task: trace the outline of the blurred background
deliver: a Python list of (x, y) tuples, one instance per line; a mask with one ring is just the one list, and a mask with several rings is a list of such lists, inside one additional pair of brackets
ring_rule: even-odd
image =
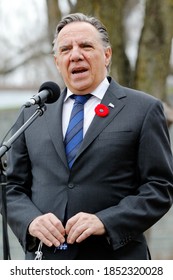
[[(173, 38), (173, 0), (66, 0), (17, 0), (13, 1), (9, 0), (0, 0), (0, 119), (0, 138), (1, 146), (7, 132), (15, 121), (19, 112), (20, 106), (24, 104), (32, 95), (36, 93), (43, 82), (51, 80), (57, 83), (63, 89), (63, 82), (56, 69), (52, 53), (52, 43), (56, 26), (61, 17), (66, 14), (76, 12), (81, 12), (98, 17), (106, 26), (110, 35), (113, 52), (111, 74), (117, 82), (125, 86), (139, 89), (159, 98), (163, 103), (170, 133), (171, 144), (173, 148)], [(167, 214), (156, 224), (145, 233), (151, 250), (152, 259), (173, 259), (173, 208), (171, 208)], [(11, 258), (15, 260), (24, 258), (24, 254), (20, 245), (10, 229), (8, 229), (10, 246)], [(0, 215), (0, 259), (3, 259), (2, 218)]]

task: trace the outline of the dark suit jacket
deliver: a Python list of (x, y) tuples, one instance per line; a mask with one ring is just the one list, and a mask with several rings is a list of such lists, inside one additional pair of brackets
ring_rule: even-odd
[[(27, 254), (26, 258), (34, 258), (34, 254), (27, 251), (28, 246), (27, 229), (30, 222), (39, 215), (50, 212), (54, 213), (63, 222), (66, 210), (66, 220), (79, 212), (95, 213), (105, 225), (107, 235), (101, 237), (93, 236), (81, 244), (69, 246), (69, 251), (52, 253), (54, 248), (43, 248), (46, 258), (73, 259), (148, 259), (148, 251), (146, 242), (143, 233), (161, 218), (168, 210), (172, 204), (173, 182), (173, 164), (168, 132), (161, 102), (155, 98), (144, 93), (123, 87), (109, 78), (110, 85), (101, 103), (109, 106), (109, 115), (103, 118), (96, 115), (93, 120), (86, 134), (79, 152), (71, 169), (69, 170), (64, 149), (62, 130), (62, 107), (65, 91), (55, 103), (47, 105), (47, 109), (43, 116), (38, 118), (13, 145), (9, 152), (7, 173), (8, 177), (7, 195), (8, 205), (8, 220), (10, 225)], [(34, 113), (36, 106), (23, 110), (16, 124), (16, 130)], [(114, 108), (110, 107), (110, 103), (114, 104)]]

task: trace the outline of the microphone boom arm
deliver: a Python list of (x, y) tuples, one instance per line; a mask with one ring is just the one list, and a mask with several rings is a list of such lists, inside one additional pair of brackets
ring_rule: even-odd
[(0, 194), (2, 201), (2, 218), (3, 238), (3, 248), (4, 260), (7, 260), (11, 259), (9, 243), (8, 237), (7, 222), (7, 215), (6, 196), (6, 175), (1, 161), (1, 157), (11, 148), (11, 146), (16, 139), (31, 125), (38, 116), (42, 116), (46, 109), (46, 108), (45, 104), (41, 104), (43, 105), (38, 106), (36, 110), (32, 116), (24, 123), (22, 127), (21, 126), (12, 137), (6, 142), (4, 142), (0, 148)]
[(0, 159), (11, 147), (11, 146), (16, 139), (29, 127), (38, 116), (42, 116), (46, 109), (46, 108), (45, 104), (42, 105), (37, 107), (37, 108), (34, 114), (24, 123), (22, 127), (18, 128), (20, 129), (16, 131), (16, 132), (8, 141), (4, 142), (0, 148)]

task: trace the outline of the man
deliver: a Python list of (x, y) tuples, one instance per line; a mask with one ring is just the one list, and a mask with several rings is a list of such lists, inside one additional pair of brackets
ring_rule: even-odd
[[(108, 74), (112, 53), (108, 36), (106, 29), (97, 19), (78, 13), (65, 16), (57, 26), (54, 44), (54, 52), (56, 65), (64, 80), (66, 87), (57, 102), (48, 105), (45, 114), (34, 122), (13, 145), (9, 153), (7, 174), (8, 178), (7, 194), (8, 206), (8, 220), (11, 227), (18, 238), (26, 253), (26, 259), (34, 259), (38, 244), (42, 245), (43, 259), (149, 259), (149, 251), (143, 233), (161, 218), (170, 209), (172, 202), (173, 180), (173, 165), (168, 132), (161, 102), (150, 95), (120, 86)], [(83, 114), (77, 126), (82, 125), (79, 130), (83, 132), (83, 141), (76, 147), (77, 137), (73, 140), (69, 140), (69, 127), (71, 123), (73, 107), (80, 105), (84, 107), (75, 116)], [(16, 130), (31, 116), (35, 109), (34, 105), (31, 109), (26, 108), (16, 124)], [(77, 95), (79, 99), (86, 98), (85, 102), (76, 105)], [(71, 153), (70, 141), (72, 141), (73, 147)]]

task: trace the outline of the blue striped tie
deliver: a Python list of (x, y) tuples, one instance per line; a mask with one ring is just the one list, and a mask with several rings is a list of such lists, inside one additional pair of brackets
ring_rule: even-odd
[(83, 129), (84, 109), (84, 105), (90, 97), (91, 95), (89, 94), (87, 95), (72, 95), (71, 98), (75, 99), (75, 101), (72, 110), (69, 123), (66, 134), (64, 142), (65, 144), (65, 148), (68, 164), (71, 169), (72, 165), (76, 156), (78, 150), (82, 142), (83, 138)]

